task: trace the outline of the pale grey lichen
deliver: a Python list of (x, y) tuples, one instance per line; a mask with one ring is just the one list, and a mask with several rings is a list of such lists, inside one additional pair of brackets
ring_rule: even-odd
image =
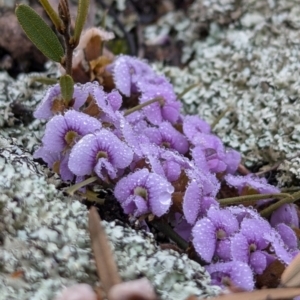
[[(188, 30), (180, 28), (181, 33), (176, 34), (178, 39), (186, 35), (182, 60), (192, 59), (183, 71), (175, 67), (165, 67), (160, 64), (155, 67), (170, 77), (178, 94), (194, 83), (200, 83), (183, 97), (184, 108), (187, 112), (198, 114), (211, 124), (224, 112), (230, 109), (214, 128), (215, 133), (229, 146), (238, 150), (242, 153), (244, 163), (249, 167), (267, 164), (271, 166), (282, 159), (288, 158), (281, 166), (277, 178), (281, 187), (290, 183), (293, 176), (300, 179), (300, 160), (292, 158), (300, 152), (300, 121), (299, 117), (300, 105), (299, 91), (300, 87), (300, 67), (299, 62), (300, 52), (298, 42), (298, 30), (300, 22), (299, 8), (294, 0), (287, 0), (278, 2), (268, 1), (208, 1), (196, 0), (193, 5), (199, 8), (205, 6), (202, 10), (194, 10), (194, 14), (200, 15), (207, 21), (209, 28), (209, 35), (204, 39), (188, 39), (191, 29), (200, 25), (188, 15), (180, 17), (182, 21), (187, 20), (191, 23)], [(145, 36), (150, 39), (161, 30), (168, 26), (169, 33), (173, 27), (179, 28), (178, 22), (170, 22), (178, 19), (177, 12), (159, 20), (156, 26), (146, 29)], [(229, 22), (226, 26), (221, 26), (217, 19), (210, 16), (217, 15), (224, 18), (239, 9), (242, 13), (236, 21)], [(236, 7), (232, 6), (234, 2), (240, 4)]]
[[(65, 196), (50, 183), (51, 178), (45, 177), (45, 170), (39, 165), (33, 161), (30, 153), (14, 144), (14, 141), (1, 136), (0, 141), (2, 146), (0, 150), (0, 237), (0, 299), (10, 300), (17, 299), (34, 299), (38, 300), (53, 299), (63, 286), (67, 286), (77, 283), (87, 283), (93, 286), (97, 283), (96, 269), (90, 244), (89, 233), (87, 229), (88, 212), (86, 206), (74, 199)], [(145, 276), (149, 279), (162, 299), (184, 299), (191, 294), (206, 296), (213, 296), (220, 293), (220, 287), (210, 286), (210, 279), (203, 267), (180, 254), (171, 250), (162, 250), (158, 247), (152, 234), (143, 232), (139, 232), (118, 224), (104, 222), (105, 229), (112, 244), (120, 273), (125, 281)], [(21, 272), (19, 276), (15, 277), (16, 272)]]

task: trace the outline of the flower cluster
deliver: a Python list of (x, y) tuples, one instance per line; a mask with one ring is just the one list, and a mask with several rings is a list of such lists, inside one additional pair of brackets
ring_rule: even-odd
[[(261, 274), (276, 259), (287, 265), (298, 252), (297, 245), (298, 241), (293, 229), (300, 227), (295, 205), (285, 204), (272, 214), (270, 222), (260, 216), (258, 212), (251, 207), (237, 206), (222, 208), (219, 201), (228, 190), (234, 196), (260, 193), (269, 194), (280, 193), (277, 188), (268, 184), (266, 180), (253, 175), (241, 176), (237, 171), (241, 158), (239, 153), (225, 147), (220, 139), (212, 133), (208, 123), (196, 116), (185, 116), (180, 112), (181, 106), (171, 84), (164, 76), (156, 74), (145, 61), (123, 55), (116, 58), (106, 69), (113, 79), (114, 87), (92, 83), (74, 86), (73, 100), (67, 105), (62, 97), (59, 84), (51, 87), (35, 112), (35, 117), (48, 120), (41, 146), (34, 154), (35, 158), (41, 158), (66, 181), (82, 182), (92, 176), (96, 176), (99, 184), (113, 184), (115, 197), (122, 207), (125, 213), (135, 217), (151, 215), (164, 218), (183, 239), (191, 241), (199, 257), (207, 263), (207, 269), (214, 283), (225, 285), (228, 280), (239, 287), (249, 290), (254, 289), (254, 275)], [(263, 205), (271, 199), (259, 201), (257, 205)]]

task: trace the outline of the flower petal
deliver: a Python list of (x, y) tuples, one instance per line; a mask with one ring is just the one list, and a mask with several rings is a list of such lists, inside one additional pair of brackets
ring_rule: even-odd
[(215, 251), (216, 245), (216, 229), (214, 225), (211, 221), (211, 220), (207, 218), (203, 218), (196, 223), (192, 230), (193, 242), (196, 251), (201, 257), (203, 259), (207, 262), (211, 262), (212, 259)]
[(189, 183), (184, 195), (183, 202), (183, 212), (186, 219), (189, 224), (193, 225), (196, 221), (199, 215), (200, 210), (202, 193), (200, 188), (195, 180), (194, 180)]

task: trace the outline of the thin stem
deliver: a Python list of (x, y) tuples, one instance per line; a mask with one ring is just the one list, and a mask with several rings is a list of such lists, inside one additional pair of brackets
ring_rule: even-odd
[(199, 82), (195, 83), (189, 86), (185, 89), (178, 95), (178, 99), (181, 99), (183, 96), (194, 88), (196, 87), (200, 87), (202, 85), (200, 84), (202, 83)]
[(98, 198), (96, 193), (87, 189), (85, 193), (80, 193), (80, 196), (84, 197), (87, 200), (91, 202), (96, 202), (98, 204), (103, 205), (105, 201), (105, 199), (99, 198)]
[(278, 202), (271, 205), (260, 212), (260, 215), (264, 217), (267, 217), (271, 215), (271, 213), (277, 209), (284, 204), (293, 203), (299, 200), (300, 198), (300, 193), (299, 191), (279, 201)]
[(70, 12), (68, 2), (68, 0), (60, 0), (58, 9), (59, 11), (59, 15), (63, 22), (65, 26), (65, 30), (62, 34), (64, 40), (65, 48), (65, 56), (62, 65), (65, 69), (66, 70), (66, 74), (70, 75), (72, 78), (72, 66), (73, 52), (76, 46), (71, 42), (70, 30), (71, 22)]
[(254, 202), (265, 199), (273, 198), (278, 199), (285, 198), (289, 198), (293, 197), (289, 194), (285, 193), (280, 193), (276, 194), (258, 194), (242, 196), (236, 197), (226, 198), (218, 200), (219, 204), (223, 206), (235, 204), (238, 204), (246, 202)]
[(97, 179), (98, 181), (98, 177), (96, 176), (92, 176), (94, 177), (91, 177), (83, 181), (72, 186), (65, 191), (70, 195), (73, 195), (75, 191), (76, 191), (85, 186), (96, 181)]
[(151, 104), (156, 102), (160, 102), (161, 106), (163, 103), (164, 99), (161, 97), (157, 97), (155, 98), (150, 100), (136, 106), (125, 111), (124, 116), (127, 116), (132, 113), (136, 111), (140, 110), (145, 107)]
[(233, 108), (231, 107), (229, 107), (221, 113), (215, 120), (212, 124), (211, 127), (212, 131), (220, 121), (226, 114), (228, 112), (233, 110)]

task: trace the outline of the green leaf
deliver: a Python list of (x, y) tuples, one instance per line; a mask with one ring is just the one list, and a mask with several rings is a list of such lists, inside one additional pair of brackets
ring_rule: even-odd
[(65, 29), (65, 27), (61, 19), (60, 19), (58, 14), (53, 8), (50, 4), (48, 0), (39, 0), (39, 1), (48, 15), (55, 27), (59, 32), (63, 32)]
[(63, 99), (67, 102), (65, 103), (69, 103), (73, 97), (74, 87), (74, 82), (71, 76), (69, 75), (64, 75), (60, 77), (60, 82), (61, 92)]
[(19, 4), (15, 11), (16, 15), (21, 26), (28, 37), (39, 50), (48, 58), (56, 62), (60, 63), (64, 54), (64, 50), (58, 38), (52, 30), (46, 23), (33, 9), (28, 6), (24, 4)]
[(76, 46), (78, 44), (82, 30), (86, 21), (87, 15), (88, 15), (89, 3), (91, 1), (87, 0), (79, 0), (78, 5), (77, 15), (75, 24), (73, 40)]

